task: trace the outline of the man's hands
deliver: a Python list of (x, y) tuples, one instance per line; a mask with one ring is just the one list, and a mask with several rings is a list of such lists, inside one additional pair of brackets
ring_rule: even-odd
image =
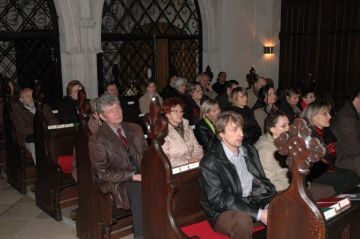
[(260, 220), (263, 224), (267, 225), (268, 213), (268, 209), (263, 209), (263, 210), (261, 214)]
[(135, 181), (141, 181), (141, 174), (135, 174), (132, 176), (132, 180)]

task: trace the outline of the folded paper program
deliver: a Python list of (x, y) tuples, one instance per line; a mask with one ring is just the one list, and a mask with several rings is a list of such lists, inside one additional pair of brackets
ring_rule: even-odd
[(68, 123), (70, 124), (66, 124), (52, 125), (48, 126), (48, 129), (54, 129), (67, 128), (74, 127), (74, 123)]
[(200, 167), (199, 166), (199, 162), (196, 162), (188, 164), (173, 168), (172, 171), (173, 174), (177, 174), (183, 172), (196, 168)]

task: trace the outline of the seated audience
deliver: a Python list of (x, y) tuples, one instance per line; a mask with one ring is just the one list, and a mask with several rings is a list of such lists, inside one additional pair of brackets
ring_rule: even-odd
[(336, 152), (335, 143), (337, 139), (332, 133), (329, 127), (331, 117), (330, 112), (331, 108), (331, 104), (327, 101), (323, 99), (318, 99), (309, 104), (303, 113), (302, 116), (308, 120), (313, 130), (313, 136), (318, 138), (323, 143), (326, 148), (326, 155), (322, 160), (314, 164), (310, 171), (308, 178), (311, 182), (332, 186), (337, 194), (346, 192), (356, 186), (359, 182), (359, 178), (355, 172), (350, 170), (337, 168), (334, 166), (336, 163)]
[(203, 148), (204, 151), (206, 152), (217, 140), (215, 129), (215, 123), (217, 119), (217, 117), (220, 112), (220, 108), (218, 104), (215, 100), (210, 99), (206, 99), (201, 106), (201, 110), (200, 114), (201, 118), (199, 122), (196, 125), (194, 132), (196, 138), (199, 143)]
[(280, 100), (279, 110), (287, 114), (287, 115), (291, 125), (292, 124), (296, 118), (300, 117), (300, 116), (302, 112), (297, 106), (297, 105), (299, 101), (300, 94), (301, 94), (299, 90), (295, 89), (287, 89), (285, 92), (285, 97), (281, 99)]
[(225, 87), (226, 91), (218, 95), (217, 96), (215, 99), (218, 103), (220, 107), (221, 111), (225, 111), (230, 105), (229, 98), (231, 97), (231, 93), (233, 89), (239, 86), (239, 84), (237, 81), (233, 80), (230, 80), (226, 82)]
[(277, 96), (275, 91), (273, 87), (269, 86), (265, 86), (261, 88), (260, 89), (258, 93), (258, 99), (253, 108), (252, 109), (254, 113), (255, 118), (263, 133), (264, 127), (264, 123), (265, 119), (270, 112), (278, 110), (275, 104), (277, 99)]
[(171, 163), (172, 167), (176, 167), (190, 163), (199, 161), (203, 156), (203, 152), (202, 148), (197, 141), (195, 137), (192, 129), (189, 125), (189, 121), (183, 118), (184, 110), (184, 104), (181, 99), (175, 97), (173, 98), (169, 98), (164, 101), (163, 108), (164, 113), (168, 121), (168, 134), (164, 139), (164, 143), (162, 146), (163, 151), (167, 156)]
[(203, 97), (203, 92), (202, 88), (199, 83), (195, 82), (194, 83), (190, 83), (188, 86), (188, 95), (187, 102), (183, 102), (186, 104), (185, 113), (184, 117), (188, 120), (190, 125), (195, 125), (200, 119), (200, 110), (201, 104)]
[(132, 213), (134, 236), (136, 238), (142, 238), (143, 234), (142, 217), (141, 176), (140, 171), (140, 167), (143, 153), (147, 146), (141, 127), (132, 123), (122, 122), (122, 110), (118, 98), (104, 93), (97, 101), (97, 110), (100, 117), (104, 122), (99, 128), (96, 133), (92, 135), (89, 141), (90, 157), (95, 169), (96, 179), (102, 192), (104, 193), (111, 192), (114, 196), (115, 203), (117, 208), (131, 209)]
[(61, 124), (72, 123), (79, 123), (79, 107), (78, 92), (83, 86), (80, 81), (74, 80), (73, 80), (68, 83), (66, 90), (66, 95), (63, 99), (62, 103), (59, 107), (57, 117), (58, 117)]
[(161, 93), (161, 94), (164, 99), (172, 97), (176, 96), (175, 95), (176, 90), (175, 87), (175, 82), (177, 78), (178, 75), (176, 69), (174, 67), (170, 67), (169, 72), (169, 81), (167, 85), (166, 85)]
[(217, 82), (212, 85), (212, 88), (218, 95), (221, 94), (226, 91), (225, 85), (227, 76), (226, 72), (222, 72), (224, 71), (220, 72), (219, 72), (217, 80)]
[(201, 175), (199, 180), (203, 195), (200, 202), (215, 230), (232, 238), (252, 239), (252, 233), (253, 221), (260, 221), (267, 225), (268, 210), (267, 206), (276, 192), (274, 186), (266, 177), (260, 162), (256, 149), (248, 144), (243, 144), (243, 131), (244, 121), (241, 115), (234, 112), (224, 112), (219, 115), (215, 125), (218, 136), (220, 140), (208, 150), (206, 154), (200, 162)]
[(239, 87), (233, 89), (231, 94), (230, 101), (232, 105), (232, 106), (227, 109), (233, 111), (234, 111), (240, 114), (241, 114), (245, 121), (244, 130), (243, 128), (244, 133), (244, 137), (243, 142), (249, 144), (254, 145), (255, 143), (259, 138), (261, 134), (261, 129), (258, 124), (255, 118), (253, 111), (247, 106), (248, 100), (247, 92), (245, 88)]
[(258, 93), (260, 89), (261, 88), (265, 86), (266, 86), (267, 82), (265, 78), (263, 77), (257, 77), (256, 79), (255, 77), (253, 84), (249, 86), (252, 87), (248, 89), (248, 105), (251, 109), (254, 106), (258, 99)]
[(339, 168), (351, 169), (357, 172), (358, 176), (360, 176), (360, 90), (359, 88), (352, 98), (347, 101), (344, 105), (337, 113), (334, 117), (331, 125), (331, 129), (337, 138), (338, 140), (336, 144), (336, 151), (337, 155), (336, 164)]
[[(13, 111), (13, 116), (16, 133), (19, 144), (29, 151), (35, 164), (36, 164), (36, 160), (34, 136), (34, 127), (33, 129), (34, 121), (34, 117), (36, 112), (36, 108), (34, 102), (32, 94), (33, 94), (33, 90), (29, 88), (25, 88), (21, 90), (20, 89), (19, 100), (17, 103), (12, 103)], [(50, 107), (44, 104), (42, 109), (46, 119), (47, 119), (49, 125), (59, 124), (56, 118), (52, 113)]]
[(201, 86), (203, 90), (203, 94), (207, 97), (213, 99), (215, 99), (217, 95), (217, 94), (212, 88), (210, 84), (210, 79), (209, 75), (205, 72), (201, 73), (197, 76), (196, 82), (198, 82)]
[(304, 111), (308, 104), (312, 103), (316, 99), (315, 95), (315, 91), (314, 88), (310, 88), (306, 89), (303, 89), (301, 93), (301, 99), (298, 104), (298, 108), (302, 111)]
[(148, 113), (149, 111), (150, 104), (153, 97), (158, 97), (159, 99), (160, 105), (162, 105), (163, 101), (162, 97), (158, 94), (156, 90), (156, 86), (155, 82), (149, 80), (145, 80), (145, 87), (146, 87), (144, 95), (139, 99), (139, 105), (141, 113), (144, 114)]
[[(274, 143), (275, 139), (279, 137), (281, 133), (289, 131), (289, 121), (286, 114), (282, 112), (278, 111), (271, 111), (268, 115), (265, 120), (264, 129), (264, 133), (255, 145), (255, 147), (258, 151), (261, 163), (266, 175), (275, 186), (277, 191), (281, 191), (287, 189), (290, 184), (290, 171), (288, 167), (287, 163), (291, 164), (291, 160), (283, 156), (278, 153), (278, 149)], [(310, 183), (308, 188), (311, 198), (316, 201), (322, 198), (330, 197), (336, 195), (333, 187), (326, 185), (314, 183)]]

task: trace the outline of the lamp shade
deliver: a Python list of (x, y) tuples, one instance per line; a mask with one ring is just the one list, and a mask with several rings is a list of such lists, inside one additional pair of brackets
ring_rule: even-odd
[(264, 54), (273, 54), (274, 52), (274, 46), (264, 46)]

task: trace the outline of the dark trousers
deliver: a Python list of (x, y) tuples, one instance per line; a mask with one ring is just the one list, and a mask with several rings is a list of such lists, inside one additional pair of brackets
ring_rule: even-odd
[(252, 239), (252, 231), (253, 225), (252, 218), (244, 212), (232, 210), (231, 210), (221, 213), (218, 217), (215, 226), (215, 230), (219, 232), (220, 233), (227, 235), (232, 239)]
[(325, 172), (318, 177), (313, 179), (311, 182), (315, 183), (328, 185), (333, 187), (337, 195), (338, 194), (345, 193), (354, 188), (359, 182), (359, 178), (355, 172), (350, 170), (345, 169), (335, 168), (335, 172)]
[(143, 227), (142, 206), (142, 201), (141, 186), (141, 182), (132, 181), (128, 181), (124, 183), (130, 204), (132, 214), (133, 222), (133, 228), (134, 236), (135, 238), (144, 236), (143, 235)]

